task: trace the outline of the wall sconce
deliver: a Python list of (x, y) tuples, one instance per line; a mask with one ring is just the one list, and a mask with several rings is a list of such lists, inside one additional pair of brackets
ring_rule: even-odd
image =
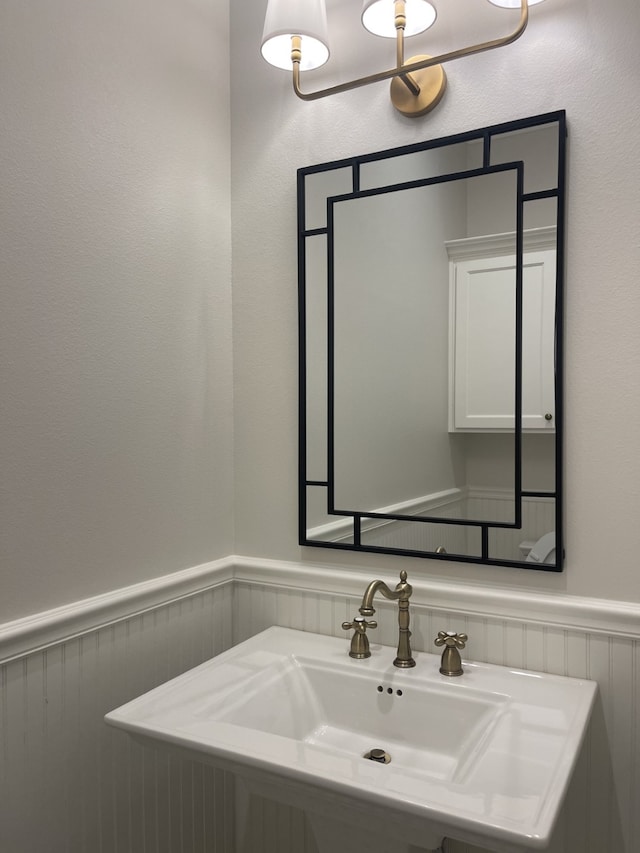
[(436, 10), (428, 0), (364, 0), (361, 18), (363, 26), (373, 34), (396, 39), (396, 66), (388, 70), (313, 92), (303, 92), (300, 88), (301, 72), (318, 68), (329, 59), (326, 10), (324, 0), (268, 0), (261, 50), (264, 60), (284, 70), (292, 70), (294, 91), (299, 98), (310, 101), (380, 81), (391, 79), (391, 102), (404, 115), (413, 117), (425, 114), (440, 102), (446, 87), (446, 77), (442, 63), (510, 44), (522, 35), (528, 23), (528, 7), (542, 0), (488, 0), (495, 6), (520, 9), (520, 20), (516, 29), (507, 36), (434, 56), (418, 55), (404, 61), (404, 38), (426, 31), (436, 20)]

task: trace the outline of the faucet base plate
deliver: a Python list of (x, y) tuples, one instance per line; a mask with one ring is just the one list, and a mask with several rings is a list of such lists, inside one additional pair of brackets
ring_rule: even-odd
[(415, 659), (411, 658), (407, 660), (405, 659), (396, 658), (393, 663), (395, 667), (402, 668), (410, 668), (416, 665)]
[(459, 676), (463, 675), (463, 670), (462, 668), (458, 670), (454, 671), (448, 670), (441, 667), (438, 671), (443, 675), (451, 677)]

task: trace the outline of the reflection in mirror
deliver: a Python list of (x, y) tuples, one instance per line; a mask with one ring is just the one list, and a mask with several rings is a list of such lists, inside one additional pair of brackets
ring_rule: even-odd
[(557, 113), (431, 142), (299, 170), (300, 324), (301, 366), (300, 543), (561, 571), (561, 528), (561, 360), (564, 113)]
[(483, 144), (472, 145), (466, 142), (455, 144), (446, 144), (441, 147), (401, 154), (390, 152), (391, 156), (362, 163), (359, 170), (360, 175), (359, 180), (362, 191), (414, 181), (422, 181), (468, 170), (479, 169), (483, 167)]
[[(449, 383), (446, 369), (449, 343), (449, 269), (448, 242), (467, 236), (467, 196), (485, 193), (487, 199), (503, 191), (509, 195), (512, 234), (516, 226), (516, 169), (498, 172), (440, 182), (386, 193), (335, 201), (332, 212), (333, 254), (333, 433), (334, 439), (331, 477), (334, 485), (334, 507), (344, 511), (369, 512), (393, 505), (399, 510), (433, 505), (434, 496), (456, 496), (456, 504), (466, 483), (464, 439), (449, 430)], [(498, 271), (493, 263), (489, 282), (475, 290), (494, 296), (487, 319), (498, 331), (486, 329), (494, 342), (500, 342), (497, 361), (513, 360), (516, 303), (508, 296), (515, 293), (515, 266), (512, 262)], [(505, 462), (504, 487), (511, 492), (511, 506), (499, 515), (478, 520), (514, 521), (515, 462), (513, 441), (507, 439), (512, 458)], [(503, 401), (512, 426), (515, 415), (514, 379), (510, 382)], [(490, 376), (492, 364), (478, 366)], [(463, 505), (459, 516), (470, 517)], [(375, 383), (362, 380), (375, 375)]]

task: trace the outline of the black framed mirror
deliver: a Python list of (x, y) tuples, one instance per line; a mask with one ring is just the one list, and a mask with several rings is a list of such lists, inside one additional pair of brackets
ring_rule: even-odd
[(566, 118), (560, 111), (398, 148), (304, 168), (298, 171), (300, 406), (299, 472), (300, 544), (556, 571), (562, 570), (562, 357)]

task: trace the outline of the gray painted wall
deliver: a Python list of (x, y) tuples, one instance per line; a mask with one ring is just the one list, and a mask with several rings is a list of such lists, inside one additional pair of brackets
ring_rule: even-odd
[(225, 0), (153, 3), (146, 0), (87, 3), (7, 0), (0, 10), (0, 113), (2, 117), (0, 235), (0, 495), (2, 587), (0, 622), (210, 560), (233, 552), (232, 387), (231, 349), (228, 10)]
[[(411, 572), (543, 590), (562, 589), (576, 595), (640, 600), (637, 556), (640, 551), (640, 456), (640, 400), (636, 378), (640, 367), (640, 290), (637, 285), (640, 250), (636, 225), (640, 217), (640, 150), (636, 144), (640, 121), (634, 109), (640, 63), (634, 40), (640, 26), (640, 9), (634, 0), (615, 0), (606, 7), (596, 0), (550, 0), (532, 8), (530, 28), (514, 46), (449, 64), (449, 90), (434, 113), (414, 121), (394, 112), (384, 83), (309, 104), (294, 99), (286, 73), (262, 66), (256, 47), (261, 35), (263, 8), (248, 16), (244, 7), (232, 6), (232, 103), (239, 105), (232, 115), (232, 160), (234, 259), (234, 341), (236, 473), (236, 553), (368, 567), (395, 575), (404, 566)], [(566, 304), (566, 453), (567, 557), (565, 573), (559, 576), (399, 558), (300, 549), (297, 543), (296, 303), (295, 168), (563, 108), (567, 109), (569, 125), (568, 212)], [(363, 58), (349, 59), (347, 8), (329, 3), (334, 63), (305, 84), (307, 89), (389, 65), (389, 46), (381, 39), (359, 39), (369, 45)], [(429, 53), (452, 45), (445, 25), (444, 36), (428, 35)], [(459, 44), (476, 37), (459, 21)]]

